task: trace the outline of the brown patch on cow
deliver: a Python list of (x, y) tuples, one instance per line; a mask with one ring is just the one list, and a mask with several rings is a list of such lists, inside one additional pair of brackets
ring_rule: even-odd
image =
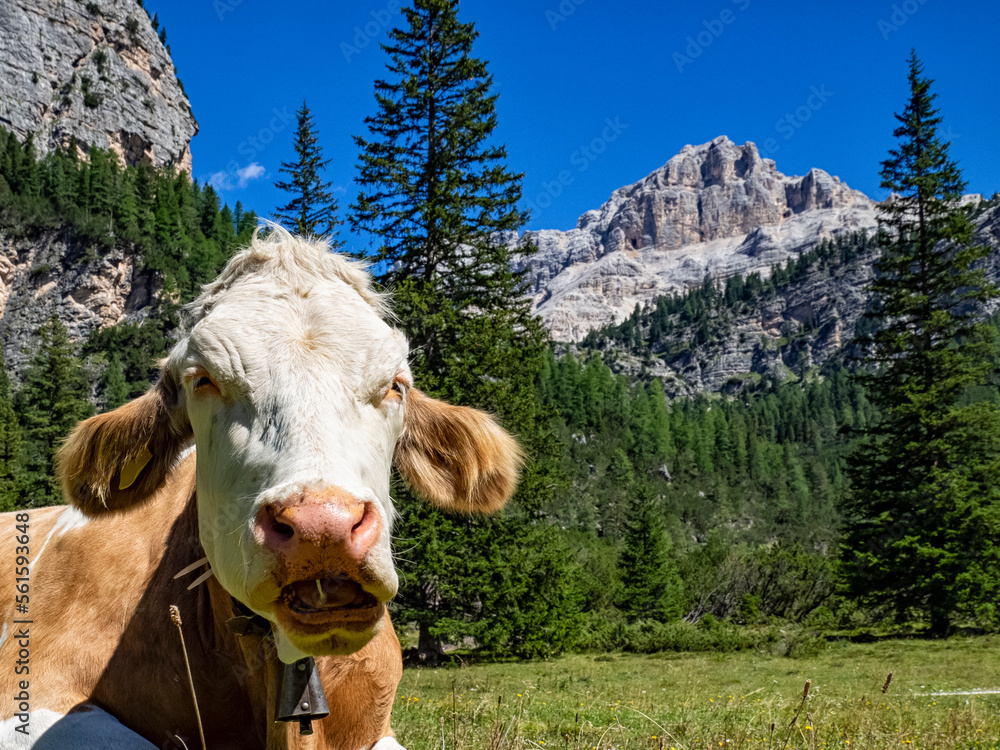
[(399, 643), (387, 613), (384, 624), (378, 635), (356, 654), (340, 657), (319, 657), (316, 661), (330, 710), (330, 715), (316, 723), (315, 745), (308, 742), (310, 738), (298, 735), (298, 727), (293, 723), (286, 728), (290, 750), (309, 747), (346, 748), (369, 748), (381, 737), (395, 736), (389, 723), (397, 686), (402, 675), (402, 661)]
[[(57, 472), (67, 499), (85, 513), (92, 515), (122, 511), (150, 497), (163, 483), (178, 454), (192, 434), (186, 415), (179, 408), (179, 391), (176, 383), (168, 372), (164, 371), (159, 380), (146, 394), (110, 412), (93, 417), (79, 424), (57, 452)], [(141, 458), (147, 450), (152, 456), (132, 484), (124, 489), (120, 489), (122, 469), (130, 462)]]
[[(148, 505), (134, 507), (112, 517), (109, 513), (67, 533), (51, 533), (64, 508), (31, 509), (33, 535), (50, 540), (33, 573), (32, 617), (48, 626), (32, 633), (32, 652), (41, 656), (31, 675), (31, 705), (64, 714), (101, 708), (159, 748), (200, 748), (183, 650), (167, 608), (174, 603), (181, 610), (186, 643), (208, 749), (297, 750), (370, 748), (380, 737), (391, 736), (390, 713), (402, 669), (401, 651), (387, 614), (380, 633), (354, 655), (315, 659), (332, 715), (314, 723), (315, 735), (299, 736), (297, 723), (273, 722), (278, 661), (272, 640), (258, 634), (236, 635), (226, 624), (236, 613), (231, 597), (214, 578), (188, 591), (188, 578), (174, 579), (177, 572), (205, 554), (198, 543), (194, 456), (179, 463)], [(0, 559), (13, 559), (16, 544), (15, 513), (0, 514)], [(0, 579), (0, 614), (8, 623), (15, 617), (13, 576)], [(23, 677), (0, 668), (0, 693), (14, 696)], [(17, 707), (13, 700), (0, 703), (0, 721), (10, 719)]]
[(523, 454), (516, 440), (485, 413), (471, 408), (455, 406), (430, 398), (413, 388), (406, 395), (405, 431), (396, 447), (395, 463), (414, 490), (431, 502), (447, 510), (467, 512), (493, 512), (503, 507), (516, 488), (520, 469), (523, 464)]

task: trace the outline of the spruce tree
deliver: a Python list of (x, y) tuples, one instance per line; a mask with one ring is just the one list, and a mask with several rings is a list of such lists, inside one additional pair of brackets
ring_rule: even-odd
[(331, 159), (324, 159), (311, 112), (305, 101), (297, 112), (297, 128), (294, 140), (294, 147), (297, 159), (291, 162), (282, 162), (279, 172), (290, 175), (288, 181), (276, 181), (275, 186), (293, 196), (289, 202), (275, 211), (274, 218), (288, 229), (303, 235), (324, 235), (328, 237), (332, 248), (337, 249), (344, 244), (338, 240), (338, 227), (343, 223), (338, 217), (338, 203), (331, 191), (333, 183), (323, 181), (322, 176)]
[(112, 410), (122, 405), (128, 401), (130, 393), (130, 389), (120, 360), (116, 353), (112, 355), (102, 376), (103, 393), (106, 410)]
[(933, 634), (943, 635), (957, 616), (991, 618), (1000, 566), (1000, 417), (996, 404), (967, 398), (971, 388), (986, 383), (991, 373), (991, 331), (981, 318), (984, 305), (997, 294), (980, 267), (988, 249), (974, 245), (972, 226), (958, 203), (965, 184), (938, 129), (941, 120), (921, 64), (914, 52), (909, 59), (909, 99), (893, 132), (898, 142), (882, 165), (882, 186), (893, 193), (880, 207), (883, 250), (871, 288), (875, 304), (868, 316), (878, 323), (873, 333), (856, 341), (866, 353), (858, 378), (880, 415), (850, 459), (851, 483), (843, 554), (849, 591), (865, 602), (881, 605), (901, 620), (916, 615), (927, 619)]
[(77, 423), (93, 414), (93, 407), (87, 399), (89, 386), (85, 372), (64, 326), (55, 314), (38, 329), (38, 348), (25, 374), (25, 380), (16, 397), (17, 410), (21, 416), (24, 431), (26, 482), (26, 499), (34, 507), (62, 502), (62, 492), (54, 471), (54, 454), (60, 443)]
[(103, 222), (107, 221), (108, 225), (101, 227), (106, 231), (111, 231), (111, 217), (115, 214), (120, 202), (115, 186), (118, 161), (110, 152), (92, 146), (88, 151), (89, 161), (89, 178), (87, 207), (93, 219), (99, 219)]
[(22, 496), (21, 445), (22, 447), (21, 430), (13, 405), (13, 399), (10, 381), (5, 365), (0, 371), (0, 512), (14, 510)]
[(135, 242), (140, 236), (138, 224), (139, 211), (136, 193), (136, 184), (137, 174), (136, 170), (127, 168), (122, 174), (120, 184), (120, 199), (116, 211), (118, 219), (117, 231), (124, 239)]
[(605, 475), (598, 512), (598, 517), (600, 524), (599, 535), (618, 541), (622, 539), (637, 482), (633, 465), (625, 451), (619, 447), (612, 454)]
[[(559, 617), (574, 622), (570, 597), (563, 586), (570, 553), (564, 546), (546, 543), (551, 531), (538, 518), (557, 481), (551, 475), (555, 445), (533, 388), (543, 365), (547, 338), (538, 318), (531, 314), (522, 277), (511, 270), (519, 249), (511, 240), (527, 218), (519, 209), (522, 175), (507, 171), (505, 148), (493, 143), (496, 98), (485, 62), (473, 56), (474, 25), (457, 20), (458, 0), (417, 0), (402, 12), (406, 27), (392, 30), (383, 48), (389, 56), (389, 79), (375, 82), (377, 114), (366, 118), (368, 135), (354, 137), (359, 149), (359, 194), (349, 219), (353, 229), (371, 234), (377, 244), (373, 257), (383, 285), (392, 288), (395, 312), (411, 344), (411, 363), (418, 387), (436, 397), (492, 411), (517, 435), (531, 459), (508, 515), (490, 519), (448, 517), (401, 492), (400, 557), (403, 576), (401, 618), (420, 623), (420, 655), (434, 659), (444, 638), (472, 637), (496, 650), (505, 647), (532, 652), (539, 640), (558, 651), (567, 636)], [(524, 580), (540, 569), (548, 570), (553, 597), (531, 597), (503, 581)], [(533, 555), (514, 553), (531, 548)]]
[(243, 208), (241, 202), (237, 201), (234, 209), (233, 218), (235, 231), (239, 242), (248, 242), (258, 224), (258, 217), (253, 210), (248, 211)]
[(671, 555), (671, 541), (667, 531), (663, 512), (648, 481), (641, 479), (636, 483), (630, 513), (625, 525), (624, 543), (619, 559), (619, 573), (622, 585), (617, 606), (632, 620), (650, 618), (664, 622), (679, 619), (683, 613), (684, 603), (683, 585)]
[(390, 44), (382, 45), (389, 56), (390, 80), (375, 81), (378, 114), (366, 118), (369, 137), (354, 137), (360, 150), (358, 182), (361, 188), (350, 219), (353, 229), (370, 232), (380, 244), (372, 260), (390, 264), (381, 280), (394, 288), (395, 307), (410, 320), (410, 341), (429, 374), (440, 378), (449, 358), (440, 332), (461, 322), (432, 314), (420, 325), (419, 319), (440, 308), (467, 319), (474, 310), (489, 310), (495, 305), (536, 327), (525, 304), (515, 304), (525, 289), (522, 277), (510, 272), (510, 264), (525, 248), (512, 247), (510, 235), (524, 225), (528, 215), (518, 209), (523, 175), (506, 170), (506, 149), (491, 140), (497, 122), (492, 82), (484, 61), (472, 56), (475, 26), (457, 21), (457, 0), (419, 0), (403, 12), (410, 28), (392, 30)]

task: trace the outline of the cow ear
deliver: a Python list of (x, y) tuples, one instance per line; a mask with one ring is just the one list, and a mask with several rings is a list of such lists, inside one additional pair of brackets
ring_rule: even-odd
[(493, 512), (503, 507), (516, 488), (520, 468), (523, 464), (523, 454), (516, 440), (485, 413), (471, 408), (454, 406), (428, 397), (412, 388), (406, 395), (404, 425), (404, 432), (396, 447), (395, 463), (413, 489), (430, 502), (447, 510), (467, 512)]
[(161, 485), (179, 453), (193, 435), (186, 414), (180, 406), (178, 385), (168, 371), (164, 370), (156, 384), (142, 396), (114, 410), (88, 419), (78, 425), (61, 446), (56, 457), (57, 473), (68, 501), (90, 516), (125, 510), (150, 497)]

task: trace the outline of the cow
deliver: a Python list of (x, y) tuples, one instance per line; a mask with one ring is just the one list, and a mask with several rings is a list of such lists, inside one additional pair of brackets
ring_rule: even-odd
[[(183, 335), (161, 364), (158, 380), (141, 398), (80, 423), (59, 449), (56, 466), (68, 505), (1, 514), (0, 559), (7, 566), (0, 584), (0, 748), (194, 749), (203, 741), (210, 750), (309, 748), (356, 750), (397, 748), (389, 717), (402, 667), (400, 647), (386, 608), (399, 587), (390, 545), (395, 512), (390, 492), (393, 464), (418, 495), (442, 509), (470, 513), (499, 511), (515, 489), (523, 457), (517, 443), (489, 414), (431, 399), (413, 386), (406, 337), (394, 327), (387, 298), (374, 290), (364, 265), (332, 253), (321, 240), (298, 238), (276, 227), (237, 254), (189, 307)], [(275, 722), (275, 701), (283, 665), (297, 664), (312, 656), (331, 712), (303, 736), (297, 725)]]

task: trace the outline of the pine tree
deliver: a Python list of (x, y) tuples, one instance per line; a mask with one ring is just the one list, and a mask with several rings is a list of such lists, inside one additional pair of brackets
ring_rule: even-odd
[(366, 119), (370, 138), (354, 137), (360, 152), (358, 181), (361, 189), (350, 220), (355, 229), (371, 232), (380, 243), (373, 260), (391, 263), (382, 280), (395, 288), (396, 305), (413, 321), (410, 340), (432, 371), (439, 370), (446, 359), (439, 330), (450, 322), (432, 319), (418, 327), (415, 321), (438, 303), (460, 315), (497, 306), (507, 311), (523, 290), (523, 279), (508, 271), (518, 249), (511, 246), (510, 234), (522, 227), (528, 216), (517, 208), (523, 175), (507, 172), (505, 148), (489, 141), (497, 123), (491, 77), (484, 62), (471, 55), (476, 34), (473, 25), (457, 21), (457, 0), (419, 0), (403, 12), (410, 28), (391, 32), (391, 43), (383, 46), (392, 60), (387, 67), (394, 80), (375, 82), (379, 113)]
[(149, 164), (141, 163), (135, 169), (135, 190), (137, 209), (136, 223), (141, 237), (145, 239), (151, 239), (154, 235), (156, 222), (155, 218), (157, 206), (157, 176), (155, 171)]
[(118, 356), (113, 353), (102, 376), (103, 392), (106, 410), (112, 410), (122, 405), (128, 401), (130, 392), (129, 385), (126, 379), (122, 364)]
[(120, 182), (120, 200), (116, 209), (118, 220), (117, 232), (126, 240), (135, 241), (139, 239), (139, 210), (136, 189), (137, 170), (128, 168), (122, 174)]
[[(100, 217), (103, 221), (109, 221), (114, 213), (118, 203), (115, 187), (115, 176), (118, 160), (108, 152), (92, 146), (88, 151), (90, 177), (88, 189), (89, 202), (87, 206), (94, 218)], [(105, 228), (110, 230), (110, 224)]]
[(257, 226), (258, 220), (256, 213), (253, 211), (246, 211), (243, 207), (240, 201), (237, 201), (233, 214), (234, 226), (237, 237), (243, 240), (248, 240)]
[(16, 404), (24, 428), (26, 483), (26, 496), (32, 507), (62, 502), (62, 492), (54, 473), (54, 454), (60, 443), (79, 421), (93, 414), (93, 408), (87, 399), (89, 387), (85, 373), (65, 328), (58, 316), (54, 315), (38, 330), (38, 349), (26, 371), (24, 383), (17, 395)]
[(14, 408), (10, 382), (5, 365), (0, 371), (0, 512), (9, 511), (15, 509), (22, 496), (21, 445), (22, 447), (21, 430)]
[(629, 518), (626, 524), (623, 547), (619, 559), (619, 569), (622, 586), (617, 606), (633, 620), (649, 618), (664, 621), (677, 620), (683, 613), (684, 602), (683, 585), (670, 553), (671, 545), (663, 513), (648, 482), (640, 480), (636, 485)]
[(153, 213), (156, 239), (158, 254), (162, 260), (155, 266), (156, 270), (166, 270), (172, 267), (169, 258), (176, 257), (177, 249), (182, 242), (182, 226), (179, 218), (180, 210), (177, 192), (173, 188), (173, 182), (167, 175), (157, 174), (155, 178), (155, 206)]
[(40, 171), (38, 167), (36, 152), (34, 145), (34, 134), (30, 134), (25, 141), (23, 147), (23, 156), (18, 177), (21, 195), (34, 198), (40, 196), (41, 188)]
[(637, 482), (633, 465), (624, 450), (620, 448), (613, 452), (607, 469), (605, 486), (598, 512), (601, 527), (599, 531), (600, 536), (618, 540), (622, 538), (632, 501), (633, 494)]
[[(518, 436), (531, 459), (508, 516), (496, 519), (449, 518), (400, 492), (403, 584), (401, 594), (402, 618), (420, 623), (421, 654), (433, 659), (442, 638), (474, 637), (482, 643), (515, 645), (545, 639), (557, 651), (563, 638), (558, 614), (541, 598), (526, 597), (499, 582), (523, 579), (532, 574), (524, 566), (542, 565), (551, 572), (550, 583), (562, 580), (570, 563), (568, 549), (544, 543), (549, 531), (537, 520), (557, 480), (552, 477), (556, 447), (533, 387), (544, 362), (546, 336), (539, 320), (531, 314), (523, 279), (510, 269), (517, 250), (511, 237), (527, 218), (518, 208), (522, 176), (506, 171), (504, 147), (490, 144), (496, 120), (492, 80), (483, 61), (473, 57), (474, 26), (457, 20), (458, 0), (418, 0), (403, 12), (406, 28), (393, 30), (387, 45), (389, 79), (375, 82), (378, 113), (367, 118), (368, 136), (354, 138), (359, 148), (359, 194), (349, 219), (354, 230), (370, 233), (378, 244), (373, 259), (383, 271), (379, 281), (392, 288), (395, 311), (412, 347), (411, 363), (418, 386), (432, 395), (493, 412)], [(535, 549), (535, 557), (513, 554), (513, 549)]]
[(879, 210), (884, 248), (871, 289), (876, 303), (870, 315), (881, 325), (858, 342), (868, 353), (859, 379), (880, 416), (851, 458), (852, 479), (843, 556), (849, 589), (864, 601), (882, 605), (901, 619), (918, 614), (928, 619), (932, 634), (946, 634), (955, 617), (989, 615), (1000, 565), (1000, 415), (994, 403), (963, 398), (972, 387), (985, 383), (990, 373), (991, 333), (980, 317), (985, 303), (997, 294), (978, 264), (988, 251), (974, 245), (972, 227), (957, 202), (966, 184), (937, 130), (941, 120), (916, 53), (908, 60), (910, 97), (894, 132), (898, 142), (882, 165), (882, 186), (894, 194)]
[[(107, 393), (109, 385), (114, 396), (111, 400), (118, 404), (140, 395), (145, 392), (158, 373), (156, 362), (168, 353), (169, 348), (165, 333), (167, 325), (161, 316), (151, 316), (140, 324), (122, 322), (116, 325), (92, 331), (82, 347), (82, 356), (101, 355), (108, 357), (109, 365), (104, 375), (105, 401), (109, 400)], [(116, 359), (128, 388), (121, 390), (114, 382), (118, 376), (111, 374)]]
[(297, 128), (293, 145), (298, 159), (292, 162), (282, 162), (279, 172), (290, 175), (289, 181), (277, 181), (274, 186), (291, 194), (292, 199), (285, 205), (277, 209), (273, 217), (291, 231), (304, 235), (322, 234), (330, 238), (331, 247), (335, 250), (344, 244), (338, 240), (338, 228), (343, 222), (337, 217), (338, 203), (331, 191), (333, 182), (323, 182), (322, 175), (331, 160), (323, 157), (311, 111), (305, 101), (297, 112)]

